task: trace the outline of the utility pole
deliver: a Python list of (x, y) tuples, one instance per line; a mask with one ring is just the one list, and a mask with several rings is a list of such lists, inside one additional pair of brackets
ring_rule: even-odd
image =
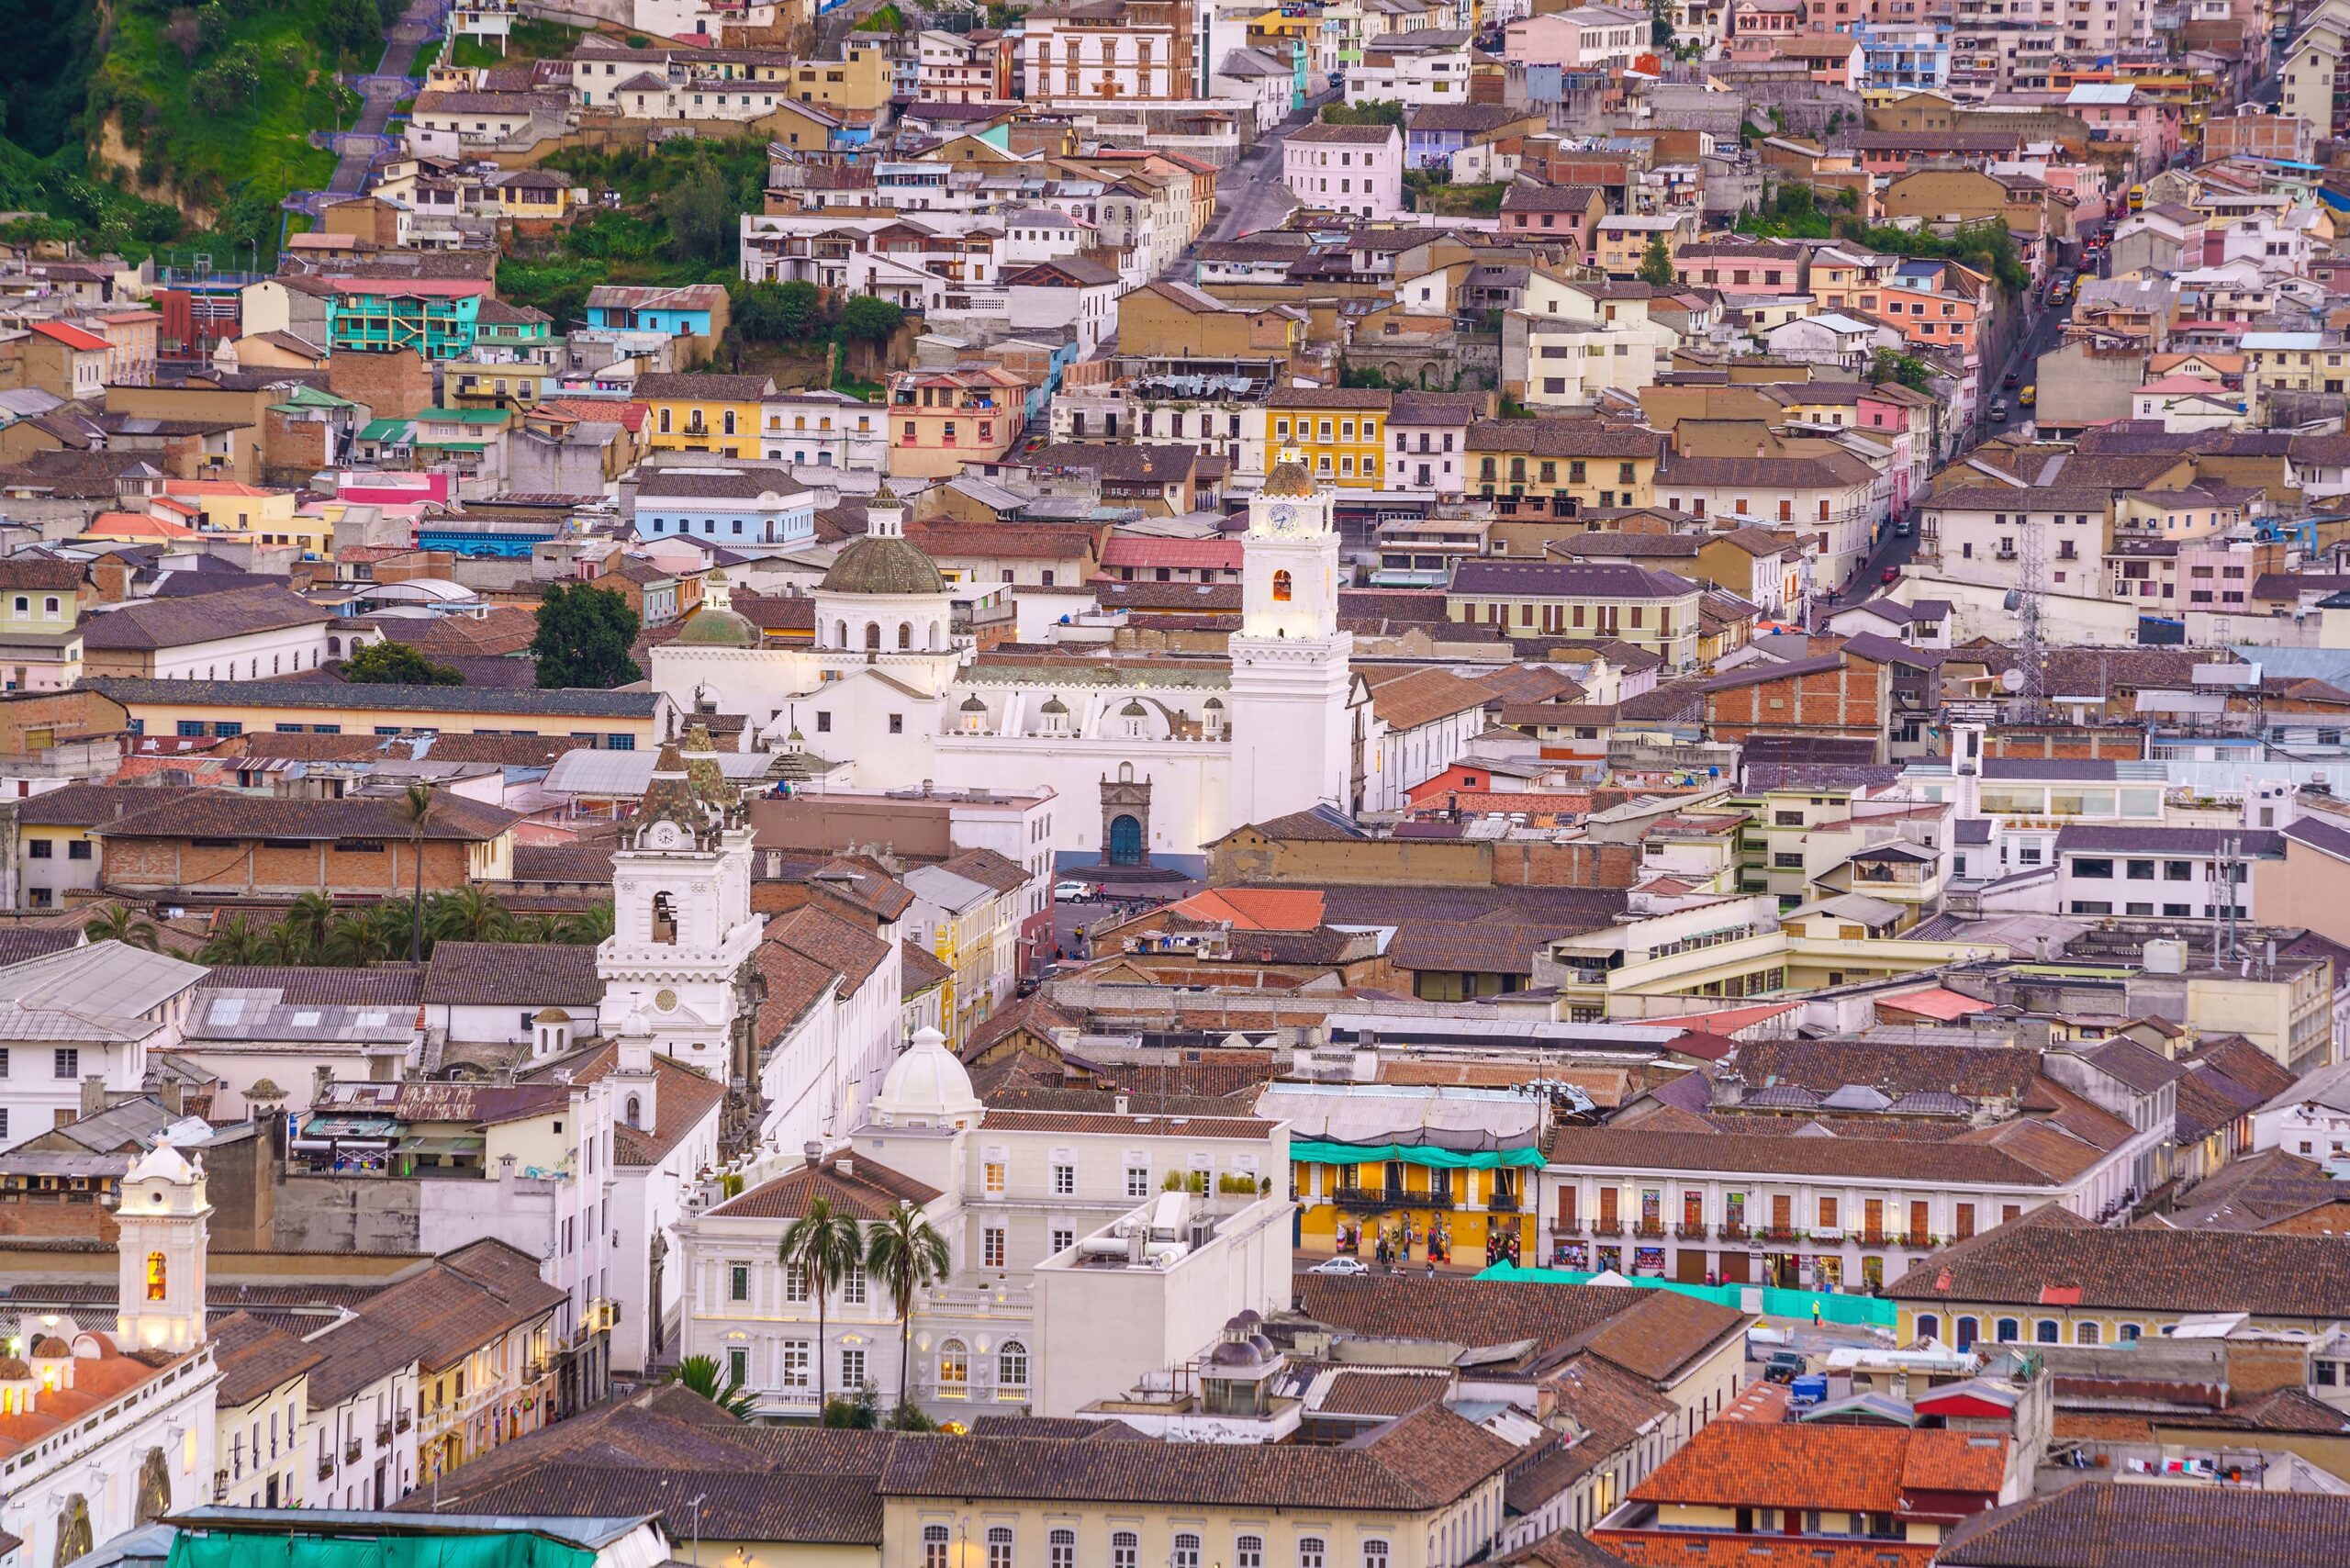
[[(2017, 585), (2011, 595), (2018, 620), (2017, 659), (2004, 683), (2013, 695), (2007, 717), (2011, 723), (2035, 722), (2043, 718), (2046, 700), (2044, 633), (2042, 622), (2042, 597), (2045, 585), (2045, 536), (2028, 510), (2018, 519)], [(2019, 499), (2029, 503), (2029, 492), (2019, 492)]]

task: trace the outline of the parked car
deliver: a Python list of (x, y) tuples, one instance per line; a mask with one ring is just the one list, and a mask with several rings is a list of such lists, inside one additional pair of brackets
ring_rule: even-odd
[(1902, 575), (1900, 567), (1897, 566), (1889, 566), (1883, 569), (1881, 579), (1882, 583), (1890, 584), (1897, 582)]
[(1915, 531), (1915, 521), (1913, 518), (1904, 517), (1895, 524), (1895, 533), (1905, 537), (1913, 534)]
[(1092, 884), (1080, 880), (1064, 880), (1056, 884), (1054, 894), (1055, 902), (1090, 902), (1097, 896), (1098, 889)]
[(2014, 388), (2019, 385), (2020, 375), (2018, 372), (2011, 369), (2003, 375), (2002, 386), (2009, 388)]
[(1371, 1269), (1358, 1258), (1341, 1255), (1334, 1257), (1311, 1268), (1308, 1271), (1315, 1274), (1349, 1276), (1368, 1274)]
[(2019, 394), (2017, 401), (2021, 408), (2032, 408), (2036, 401), (2036, 385), (2026, 385)]
[(1787, 1384), (1805, 1373), (1807, 1368), (1807, 1361), (1804, 1356), (1791, 1351), (1774, 1352), (1764, 1362), (1763, 1378), (1765, 1382)]
[(1994, 423), (2003, 423), (2008, 420), (2009, 414), (2009, 407), (2004, 399), (1993, 401), (1989, 412), (1989, 420)]

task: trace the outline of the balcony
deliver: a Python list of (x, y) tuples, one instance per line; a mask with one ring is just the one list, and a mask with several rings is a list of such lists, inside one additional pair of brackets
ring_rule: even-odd
[(320, 1480), (330, 1480), (336, 1473), (336, 1465), (331, 1456), (319, 1460), (317, 1474)]
[(346, 1464), (357, 1464), (364, 1454), (364, 1446), (360, 1440), (354, 1439), (348, 1441), (345, 1446), (343, 1459)]
[(1666, 1234), (1665, 1226), (1661, 1222), (1642, 1221), (1636, 1224), (1633, 1229), (1633, 1236), (1639, 1239), (1662, 1239)]
[(1674, 1226), (1673, 1236), (1677, 1239), (1686, 1241), (1699, 1241), (1707, 1238), (1708, 1227), (1702, 1222), (1695, 1223), (1684, 1222)]
[(1760, 1236), (1761, 1239), (1769, 1242), (1791, 1242), (1805, 1239), (1806, 1232), (1791, 1226), (1773, 1225), (1763, 1228)]
[(1342, 1188), (1331, 1195), (1330, 1201), (1338, 1208), (1368, 1212), (1397, 1208), (1422, 1208), (1449, 1210), (1458, 1206), (1455, 1198), (1449, 1193), (1432, 1193), (1403, 1187)]
[(403, 1410), (397, 1417), (394, 1425), (395, 1429), (403, 1434), (411, 1428), (413, 1418), (409, 1412)]
[(389, 1422), (378, 1426), (375, 1434), (375, 1443), (378, 1448), (388, 1448), (391, 1444), (394, 1428)]
[(1620, 1238), (1623, 1234), (1623, 1227), (1620, 1222), (1609, 1218), (1593, 1222), (1590, 1227), (1590, 1234), (1596, 1238)]
[(1741, 1223), (1727, 1223), (1718, 1227), (1718, 1236), (1720, 1240), (1727, 1242), (1745, 1242), (1752, 1239), (1751, 1231)]
[(1490, 1194), (1487, 1204), (1488, 1212), (1513, 1214), (1522, 1212), (1519, 1195), (1514, 1193), (1496, 1193)]

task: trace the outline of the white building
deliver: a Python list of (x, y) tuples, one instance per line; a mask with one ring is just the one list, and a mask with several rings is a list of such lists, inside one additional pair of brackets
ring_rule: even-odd
[(0, 1529), (22, 1542), (23, 1562), (67, 1563), (134, 1527), (207, 1501), (214, 1465), (214, 1392), (220, 1376), (206, 1330), (206, 1270), (208, 1205), (203, 1170), (166, 1146), (140, 1157), (123, 1177), (118, 1218), (118, 1315), (111, 1332), (80, 1326), (58, 1314), (24, 1317), (6, 1337), (11, 1354), (0, 1360), (0, 1407), (6, 1424), (0, 1444)]
[(759, 742), (852, 759), (858, 789), (912, 788), (929, 778), (1012, 793), (1049, 786), (1064, 804), (1054, 815), (1056, 852), (1141, 864), (1154, 856), (1190, 857), (1234, 826), (1326, 803), (1351, 812), (1361, 801), (1379, 746), (1366, 691), (1348, 670), (1352, 639), (1337, 628), (1338, 546), (1332, 492), (1318, 488), (1294, 457), (1281, 462), (1254, 497), (1244, 547), (1242, 629), (1231, 641), (1231, 665), (1071, 661), (1050, 668), (979, 654), (953, 631), (953, 591), (931, 559), (902, 538), (902, 511), (882, 501), (868, 508), (868, 534), (844, 550), (815, 592), (816, 642), (800, 649), (667, 643), (652, 653), (652, 684), (718, 712), (745, 714)]
[[(1069, 1415), (1084, 1400), (1119, 1392), (1205, 1348), (1234, 1313), (1286, 1304), (1290, 1271), (1285, 1190), (1287, 1127), (1253, 1116), (1181, 1118), (1113, 1113), (989, 1112), (936, 1031), (922, 1031), (890, 1070), (881, 1093), (843, 1152), (749, 1170), (749, 1189), (679, 1222), (677, 1245), (688, 1293), (681, 1353), (711, 1355), (741, 1375), (767, 1413), (808, 1415), (815, 1408), (818, 1355), (832, 1393), (872, 1383), (886, 1410), (908, 1385), (913, 1401), (938, 1417), (1044, 1406), (1048, 1347), (1069, 1363), (1052, 1408)], [(777, 1262), (780, 1235), (818, 1193), (863, 1225), (883, 1220), (901, 1203), (919, 1208), (950, 1250), (950, 1277), (921, 1294), (904, 1339), (886, 1293), (860, 1272), (838, 1283), (826, 1303), (822, 1341), (806, 1276)], [(1171, 1203), (1181, 1211), (1181, 1235), (1133, 1249), (1147, 1254), (1125, 1288), (1062, 1282), (1059, 1271), (1099, 1282), (1130, 1262), (1128, 1240), (1117, 1240), (1115, 1271), (1077, 1262), (1078, 1245), (1136, 1211)], [(1035, 1290), (1046, 1269), (1058, 1271), (1054, 1282)], [(1102, 1333), (1106, 1321), (1131, 1332)]]
[(2336, 1168), (2350, 1158), (2350, 1064), (2337, 1063), (2313, 1072), (2253, 1113), (2253, 1152), (2277, 1148)]
[(201, 967), (114, 941), (62, 950), (0, 969), (0, 1147), (11, 1147), (83, 1114), (83, 1081), (96, 1077), (108, 1093), (121, 1098), (143, 1088), (151, 1054), (174, 1049), (181, 1040), (196, 984), (207, 972)]

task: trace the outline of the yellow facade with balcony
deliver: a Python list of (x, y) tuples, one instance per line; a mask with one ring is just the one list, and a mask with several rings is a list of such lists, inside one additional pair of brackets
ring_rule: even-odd
[[(1532, 1262), (1536, 1255), (1533, 1172), (1540, 1168), (1539, 1150), (1505, 1151), (1498, 1156), (1445, 1157), (1443, 1151), (1403, 1149), (1349, 1151), (1346, 1146), (1300, 1144), (1293, 1148), (1332, 1157), (1292, 1159), (1292, 1182), (1299, 1213), (1297, 1240), (1300, 1249), (1317, 1255), (1351, 1255), (1377, 1268), (1380, 1239), (1388, 1238), (1391, 1262), (1427, 1264), (1432, 1237), (1438, 1245), (1438, 1262), (1475, 1268), (1503, 1259)], [(1433, 1158), (1528, 1160), (1523, 1164), (1438, 1165), (1425, 1162)], [(1347, 1152), (1363, 1152), (1361, 1161), (1343, 1158)]]
[(708, 375), (640, 377), (638, 396), (648, 407), (643, 437), (653, 450), (708, 453), (728, 457), (756, 456), (765, 398), (772, 389), (764, 377)]
[(1267, 407), (1270, 442), (1277, 448), (1295, 446), (1318, 481), (1342, 490), (1376, 490), (1382, 487), (1384, 471), (1383, 448), (1391, 400), (1387, 393), (1364, 389), (1307, 388), (1275, 393)]

